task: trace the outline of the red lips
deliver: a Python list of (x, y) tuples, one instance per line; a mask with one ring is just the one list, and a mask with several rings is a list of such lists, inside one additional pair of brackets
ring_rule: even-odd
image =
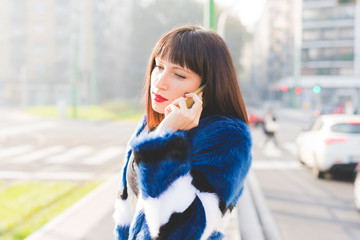
[(160, 103), (163, 102), (168, 101), (168, 99), (167, 99), (162, 96), (158, 94), (155, 94), (154, 92), (155, 98), (154, 99), (155, 101)]

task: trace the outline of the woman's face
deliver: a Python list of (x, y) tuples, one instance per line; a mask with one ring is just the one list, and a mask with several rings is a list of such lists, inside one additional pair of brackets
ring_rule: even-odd
[(201, 83), (201, 77), (197, 74), (189, 69), (181, 67), (181, 66), (173, 63), (166, 59), (155, 58), (155, 66), (151, 74), (151, 99), (153, 110), (161, 114), (165, 114), (165, 108), (170, 104), (176, 99), (180, 97), (185, 97), (185, 94), (192, 92), (199, 88)]

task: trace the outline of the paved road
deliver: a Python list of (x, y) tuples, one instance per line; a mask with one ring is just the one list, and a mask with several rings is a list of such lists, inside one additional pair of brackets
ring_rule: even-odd
[(355, 210), (352, 199), (353, 184), (350, 177), (342, 177), (330, 176), (326, 179), (321, 180), (315, 179), (308, 168), (298, 163), (296, 156), (296, 146), (294, 141), (297, 134), (304, 125), (308, 122), (297, 119), (285, 114), (283, 119), (280, 118), (281, 129), (278, 137), (281, 149), (272, 144), (263, 146), (264, 136), (260, 129), (253, 129), (254, 153), (254, 161), (253, 168), (272, 214), (282, 235), (285, 240), (301, 240), (305, 239), (310, 240), (360, 240), (360, 213)]
[(103, 178), (119, 171), (127, 142), (137, 123), (132, 121), (114, 122), (106, 122), (66, 121), (34, 118), (16, 113), (0, 116), (0, 179), (24, 180), (29, 179), (36, 180), (68, 180), (85, 181), (96, 178)]

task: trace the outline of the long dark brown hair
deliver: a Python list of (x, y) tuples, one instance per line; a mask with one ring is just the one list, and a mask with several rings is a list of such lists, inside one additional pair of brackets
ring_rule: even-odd
[(226, 44), (220, 36), (214, 31), (205, 29), (199, 26), (183, 26), (172, 30), (164, 35), (156, 44), (150, 57), (147, 69), (145, 81), (145, 89), (146, 112), (148, 129), (152, 129), (160, 124), (165, 115), (158, 113), (153, 110), (151, 102), (151, 74), (155, 66), (155, 58), (167, 58), (173, 63), (189, 69), (196, 73), (201, 77), (202, 81), (201, 85), (206, 84), (206, 88), (204, 89), (203, 100), (206, 104), (201, 115), (201, 118), (212, 115), (218, 114), (236, 117), (248, 124), (248, 119), (244, 102), (237, 80), (236, 73), (230, 53)]

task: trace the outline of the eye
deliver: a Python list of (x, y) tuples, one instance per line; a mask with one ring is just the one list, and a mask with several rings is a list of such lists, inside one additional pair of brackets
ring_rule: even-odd
[(187, 78), (185, 76), (178, 74), (174, 74), (178, 77), (183, 79)]
[(156, 63), (155, 68), (162, 69), (163, 69), (163, 67), (159, 65), (157, 65)]

